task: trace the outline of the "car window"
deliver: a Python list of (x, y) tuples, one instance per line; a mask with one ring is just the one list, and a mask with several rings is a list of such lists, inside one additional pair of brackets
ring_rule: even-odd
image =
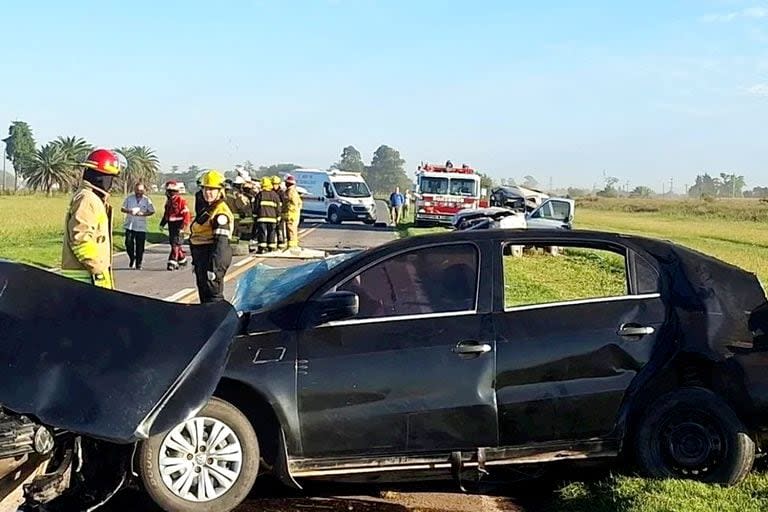
[(479, 255), (476, 246), (469, 244), (455, 244), (419, 249), (398, 255), (376, 264), (340, 285), (337, 290), (355, 292), (359, 298), (359, 319), (475, 310), (476, 306)]
[(504, 299), (506, 308), (522, 306), (627, 295), (628, 291), (625, 255), (610, 251), (579, 247), (561, 247), (529, 246), (524, 248), (512, 245), (505, 245), (503, 254), (504, 286)]
[(550, 207), (552, 218), (558, 220), (565, 220), (569, 217), (570, 213), (570, 206), (568, 202), (562, 201), (550, 201)]

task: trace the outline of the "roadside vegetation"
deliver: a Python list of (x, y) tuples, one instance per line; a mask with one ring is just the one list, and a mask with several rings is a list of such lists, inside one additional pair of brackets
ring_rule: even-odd
[[(65, 217), (70, 199), (70, 195), (61, 194), (51, 197), (35, 195), (0, 196), (0, 215), (8, 221), (0, 226), (0, 259), (9, 259), (48, 268), (56, 268), (60, 264)], [(125, 250), (123, 224), (124, 214), (119, 211), (125, 196), (119, 193), (112, 196), (110, 201), (114, 209), (113, 218), (114, 247), (115, 253)], [(165, 236), (159, 228), (165, 197), (161, 195), (151, 195), (157, 214), (148, 218), (148, 243), (157, 243), (166, 240)]]

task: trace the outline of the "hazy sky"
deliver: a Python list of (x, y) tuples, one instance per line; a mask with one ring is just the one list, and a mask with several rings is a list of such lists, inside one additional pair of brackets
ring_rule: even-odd
[(63, 135), (78, 135), (102, 146), (145, 145), (155, 147), (165, 169), (172, 165), (228, 168), (249, 158), (257, 165), (288, 161), (323, 168), (336, 160), (344, 145), (356, 145), (367, 161), (377, 146), (385, 143), (401, 151), (410, 172), (420, 160), (466, 162), (496, 177), (534, 175), (544, 184), (599, 186), (603, 171), (634, 184), (657, 188), (674, 176), (678, 191), (700, 171), (744, 173), (750, 186), (768, 183), (768, 3), (721, 0), (576, 2), (335, 0), (273, 1), (37, 1), (4, 3), (1, 13), (0, 127), (17, 118), (31, 123), (39, 143)]

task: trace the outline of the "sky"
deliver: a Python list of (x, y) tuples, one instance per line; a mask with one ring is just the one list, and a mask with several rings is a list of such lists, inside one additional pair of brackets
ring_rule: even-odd
[(0, 38), (4, 49), (0, 69), (0, 130), (16, 119), (29, 122), (39, 144), (63, 135), (80, 136), (99, 146), (147, 145), (155, 149), (164, 168), (196, 166), (226, 169), (247, 159), (260, 166), (284, 161), (323, 169), (338, 159), (343, 146), (354, 145), (368, 162), (380, 143), (399, 149), (410, 174), (420, 161), (466, 163), (498, 179), (534, 176), (544, 185), (602, 187), (603, 176), (616, 176), (623, 185), (669, 189), (670, 179), (679, 193), (701, 172), (744, 174), (749, 187), (768, 183), (768, 1), (707, 0), (587, 1), (318, 0), (248, 1), (66, 1), (7, 2), (0, 15)]

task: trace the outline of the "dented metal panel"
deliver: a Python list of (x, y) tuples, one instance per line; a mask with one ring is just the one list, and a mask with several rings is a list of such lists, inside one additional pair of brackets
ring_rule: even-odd
[(237, 314), (227, 303), (198, 306), (187, 306), (101, 289), (58, 276), (49, 272), (20, 264), (0, 261), (0, 405), (18, 414), (26, 414), (46, 425), (118, 443), (128, 443), (169, 428), (199, 410), (210, 397), (223, 371), (229, 347), (238, 326)]

